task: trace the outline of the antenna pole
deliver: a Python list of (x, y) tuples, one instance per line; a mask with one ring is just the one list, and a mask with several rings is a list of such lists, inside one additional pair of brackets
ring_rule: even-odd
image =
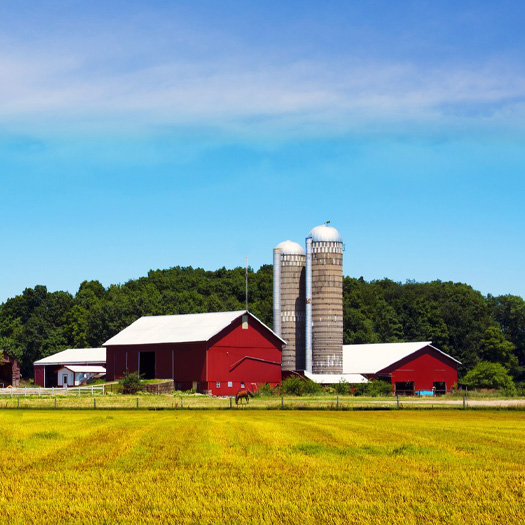
[(245, 276), (246, 282), (245, 296), (246, 300), (246, 311), (248, 311), (248, 257), (246, 257), (246, 272)]

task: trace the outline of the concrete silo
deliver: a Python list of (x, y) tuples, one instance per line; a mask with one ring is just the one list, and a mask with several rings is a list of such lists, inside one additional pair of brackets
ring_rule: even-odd
[(282, 371), (288, 371), (305, 370), (305, 273), (306, 257), (304, 249), (297, 243), (288, 240), (281, 243), (274, 249), (273, 270), (273, 307), (274, 331), (287, 342), (283, 351), (282, 360)]
[(335, 228), (325, 224), (312, 229), (306, 240), (306, 371), (315, 374), (341, 374), (343, 370), (342, 348), (343, 340), (343, 245), (341, 236)]

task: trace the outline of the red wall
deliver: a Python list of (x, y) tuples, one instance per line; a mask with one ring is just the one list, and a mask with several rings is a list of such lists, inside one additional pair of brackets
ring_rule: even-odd
[(184, 383), (196, 381), (205, 381), (205, 343), (189, 343), (185, 344), (169, 344), (110, 346), (106, 347), (107, 369), (107, 380), (110, 381), (122, 378), (127, 368), (129, 372), (138, 372), (139, 352), (155, 352), (155, 377), (161, 379), (174, 379), (176, 383)]
[(432, 391), (434, 381), (445, 381), (447, 392), (457, 381), (457, 363), (434, 349), (430, 347), (426, 347), (389, 367), (381, 371), (378, 376), (391, 374), (392, 385), (394, 389), (396, 382), (400, 382), (413, 381), (415, 391)]
[[(122, 378), (126, 369), (126, 353), (127, 355), (127, 368), (131, 373), (138, 370), (138, 351), (155, 351), (155, 378), (173, 378), (179, 389), (190, 389), (196, 381), (200, 390), (208, 390), (217, 395), (234, 395), (241, 387), (241, 382), (245, 383), (245, 388), (256, 389), (258, 384), (269, 383), (278, 385), (281, 381), (282, 342), (260, 323), (250, 316), (247, 329), (242, 329), (242, 321), (241, 317), (207, 343), (107, 346), (107, 381)], [(218, 380), (221, 384), (220, 388), (215, 387)], [(229, 382), (233, 383), (231, 387), (227, 387)]]
[[(241, 382), (245, 383), (245, 388), (252, 390), (256, 389), (259, 384), (269, 383), (274, 385), (281, 383), (282, 342), (267, 329), (253, 318), (249, 317), (248, 328), (243, 330), (241, 319), (236, 320), (228, 329), (220, 334), (220, 338), (216, 338), (208, 343), (208, 363), (207, 378), (209, 383), (208, 387), (214, 395), (234, 395), (241, 387)], [(217, 388), (216, 382), (220, 382), (220, 388)], [(227, 386), (229, 382), (233, 383), (231, 387)]]
[(34, 368), (34, 383), (41, 387), (45, 387), (44, 382), (45, 366), (41, 365), (35, 365)]

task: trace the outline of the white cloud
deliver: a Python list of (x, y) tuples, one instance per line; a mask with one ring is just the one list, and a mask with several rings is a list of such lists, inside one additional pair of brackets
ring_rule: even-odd
[(476, 122), (512, 126), (524, 124), (525, 70), (521, 67), (512, 67), (497, 63), (487, 63), (482, 68), (464, 67), (455, 64), (423, 67), (408, 63), (397, 64), (348, 60), (326, 62), (292, 61), (274, 64), (251, 62), (246, 58), (228, 61), (177, 61), (118, 69), (119, 65), (109, 61), (101, 67), (89, 66), (93, 57), (63, 53), (59, 57), (24, 53), (16, 57), (0, 55), (0, 119), (6, 126), (33, 127), (66, 125), (79, 129), (115, 129), (132, 126), (139, 128), (158, 125), (208, 125), (240, 132), (280, 130), (291, 132), (335, 133), (353, 129), (382, 126), (393, 127), (409, 123), (423, 125), (427, 123), (454, 125)]

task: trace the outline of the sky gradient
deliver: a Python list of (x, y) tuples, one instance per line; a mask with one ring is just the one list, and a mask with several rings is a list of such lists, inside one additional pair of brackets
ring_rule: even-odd
[(523, 231), (525, 224), (525, 8), (521, 2), (389, 2), (328, 2), (288, 1), (279, 6), (266, 1), (150, 1), (49, 1), (45, 3), (0, 1), (0, 302), (38, 284), (74, 293), (83, 279), (99, 279), (105, 286), (145, 275), (149, 269), (189, 266), (211, 268), (243, 266), (246, 255), (253, 269), (272, 261), (272, 248), (284, 239), (302, 243), (311, 228), (330, 219), (345, 241), (344, 274), (368, 279), (388, 277), (397, 281), (438, 279), (466, 282), (484, 293), (525, 295)]

